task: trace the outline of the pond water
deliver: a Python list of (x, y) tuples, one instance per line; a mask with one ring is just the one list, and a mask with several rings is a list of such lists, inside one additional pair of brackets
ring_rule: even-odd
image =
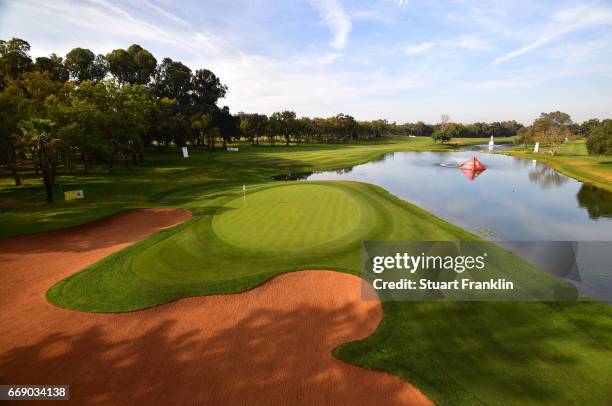
[[(612, 192), (590, 186), (568, 177), (541, 163), (509, 156), (476, 151), (459, 151), (455, 152), (400, 152), (388, 154), (376, 161), (337, 171), (329, 171), (292, 177), (310, 180), (353, 180), (379, 185), (395, 195), (428, 210), (440, 217), (491, 240), (519, 241), (612, 241)], [(461, 170), (459, 165), (474, 156), (488, 168), (480, 174)]]
[[(376, 184), (393, 194), (489, 240), (497, 241), (511, 251), (570, 284), (578, 292), (585, 296), (612, 304), (612, 193), (580, 182), (564, 175), (539, 162), (503, 155), (487, 153), (488, 147), (484, 145), (471, 151), (443, 152), (400, 152), (387, 154), (378, 160), (342, 170), (288, 175), (280, 178), (284, 180), (351, 180)], [(486, 166), (485, 171), (472, 171), (459, 166), (473, 157)]]

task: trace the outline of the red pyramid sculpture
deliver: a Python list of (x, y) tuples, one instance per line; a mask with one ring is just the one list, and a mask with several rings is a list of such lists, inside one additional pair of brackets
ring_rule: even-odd
[(483, 172), (486, 170), (486, 166), (481, 163), (474, 155), (473, 157), (459, 166), (461, 170), (469, 180), (473, 180)]
[(460, 165), (461, 170), (462, 169), (470, 169), (476, 171), (482, 171), (486, 170), (486, 166), (481, 163), (474, 155), (472, 158), (467, 161), (466, 161)]

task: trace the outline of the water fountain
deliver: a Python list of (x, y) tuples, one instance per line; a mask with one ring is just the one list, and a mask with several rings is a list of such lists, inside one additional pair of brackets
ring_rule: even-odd
[(491, 151), (493, 150), (495, 145), (494, 141), (494, 137), (492, 135), (488, 144), (488, 150)]

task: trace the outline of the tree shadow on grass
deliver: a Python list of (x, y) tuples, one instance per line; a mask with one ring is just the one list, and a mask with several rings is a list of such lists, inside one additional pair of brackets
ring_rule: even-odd
[[(77, 333), (63, 332), (50, 333), (31, 345), (16, 347), (3, 354), (0, 360), (0, 379), (2, 383), (19, 384), (70, 384), (71, 399), (82, 404), (368, 404), (378, 403), (393, 404), (407, 400), (406, 393), (414, 389), (394, 377), (342, 363), (330, 355), (331, 348), (346, 340), (362, 336), (371, 329), (372, 318), (378, 318), (374, 308), (364, 314), (354, 303), (338, 307), (304, 305), (292, 310), (275, 310), (260, 308), (247, 309), (232, 322), (223, 322), (217, 327), (168, 316), (154, 318), (155, 323), (142, 321), (134, 324), (122, 324), (120, 314), (114, 321), (114, 331), (98, 323)], [(211, 316), (202, 310), (202, 321)], [(127, 334), (116, 334), (122, 328)]]

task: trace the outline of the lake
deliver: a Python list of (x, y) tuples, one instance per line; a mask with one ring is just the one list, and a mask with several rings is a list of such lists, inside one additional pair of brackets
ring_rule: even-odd
[[(610, 265), (612, 256), (612, 193), (583, 183), (562, 174), (539, 162), (503, 155), (484, 152), (485, 147), (471, 151), (445, 152), (399, 152), (387, 154), (378, 160), (341, 170), (289, 176), (289, 179), (324, 180), (351, 180), (370, 183), (381, 186), (393, 194), (489, 240), (498, 241), (516, 254), (539, 266), (546, 271), (570, 282), (582, 295), (612, 303), (612, 276)], [(475, 156), (487, 169), (481, 172), (461, 171), (459, 165)], [(537, 243), (525, 243), (525, 241), (540, 241)]]
[[(612, 241), (612, 192), (590, 186), (568, 177), (539, 162), (509, 156), (476, 151), (459, 151), (455, 152), (398, 152), (388, 154), (378, 160), (342, 170), (321, 172), (302, 176), (305, 180), (354, 180), (379, 185), (395, 195), (428, 210), (440, 217), (491, 240), (590, 241)], [(474, 177), (459, 170), (458, 165), (474, 156), (488, 168)]]

